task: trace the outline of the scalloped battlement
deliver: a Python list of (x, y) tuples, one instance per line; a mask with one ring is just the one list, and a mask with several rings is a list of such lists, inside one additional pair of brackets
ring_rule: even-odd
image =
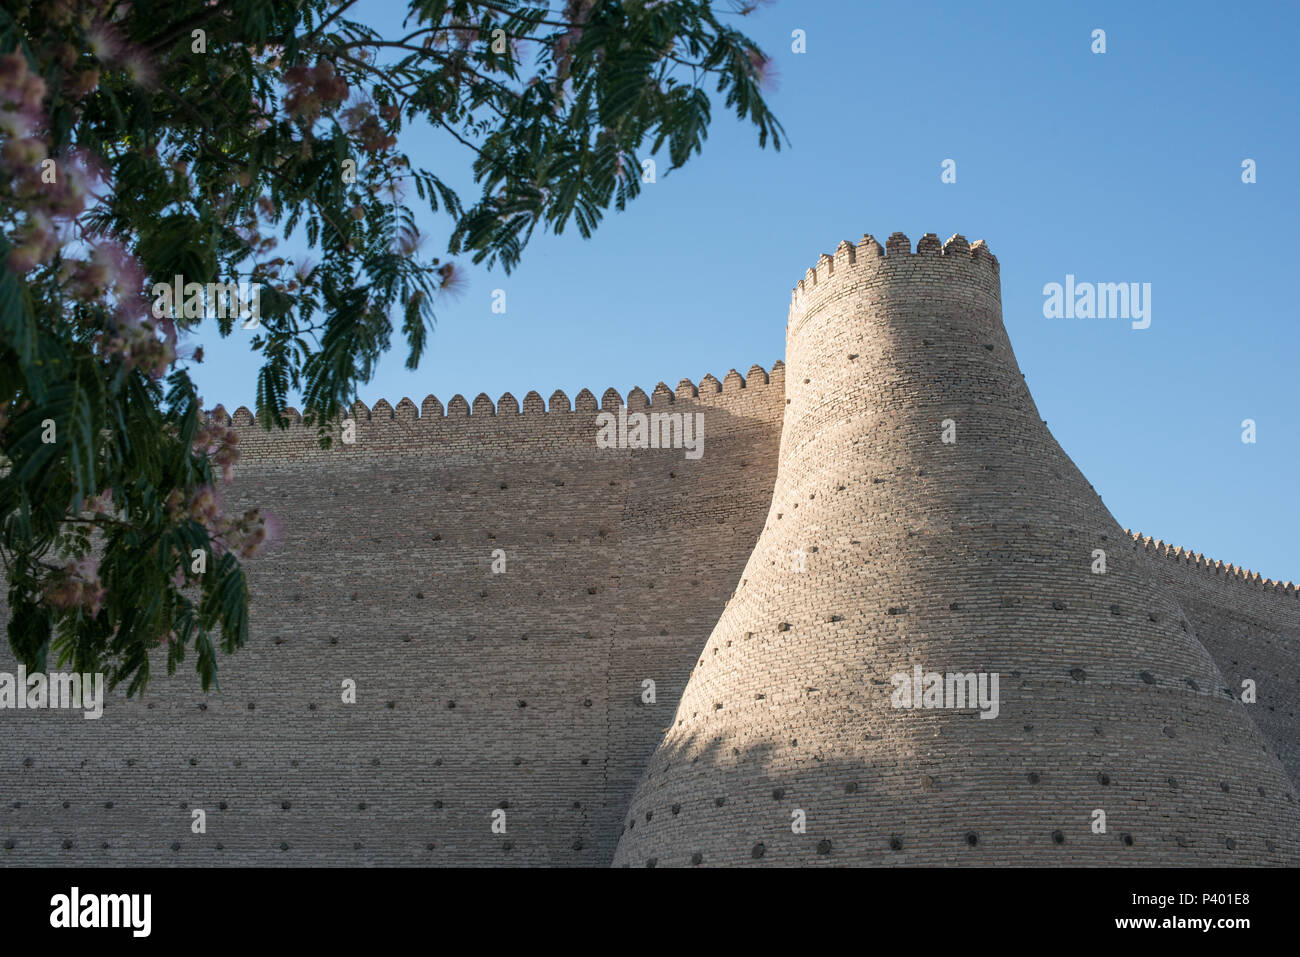
[(1202, 553), (1194, 553), (1190, 550), (1175, 546), (1126, 528), (1125, 533), (1130, 535), (1134, 548), (1141, 548), (1149, 554), (1158, 554), (1172, 561), (1199, 568), (1207, 573), (1234, 579), (1241, 583), (1268, 590), (1276, 594), (1291, 597), (1300, 596), (1300, 587), (1290, 581), (1279, 582), (1244, 568), (1205, 557)]
[[(927, 233), (916, 243), (915, 252), (908, 236), (901, 232), (893, 232), (882, 246), (871, 234), (865, 234), (856, 245), (846, 240), (840, 241), (833, 254), (824, 252), (792, 289), (791, 312), (795, 311), (806, 295), (833, 278), (838, 281), (846, 277), (869, 279), (877, 272), (894, 270), (904, 261), (912, 267), (903, 274), (912, 281), (918, 277), (918, 269), (934, 263), (940, 269), (947, 269), (958, 263), (976, 275), (980, 269), (996, 280), (1000, 270), (999, 262), (982, 239), (970, 244), (962, 234), (955, 234), (942, 243), (936, 233)], [(951, 273), (940, 275), (946, 278), (952, 280)]]
[[(778, 359), (768, 371), (754, 364), (745, 375), (731, 368), (721, 380), (707, 373), (697, 383), (683, 378), (675, 389), (660, 381), (649, 394), (638, 385), (624, 394), (611, 386), (598, 397), (592, 390), (583, 388), (572, 400), (563, 390), (555, 390), (547, 401), (535, 390), (528, 391), (522, 403), (509, 391), (494, 402), (487, 393), (478, 393), (472, 401), (456, 393), (445, 403), (431, 394), (419, 404), (404, 396), (395, 406), (380, 398), (371, 408), (359, 400), (353, 403), (346, 417), (365, 424), (371, 436), (394, 438), (394, 448), (411, 448), (410, 436), (426, 432), (440, 435), (445, 429), (473, 427), (489, 418), (502, 427), (550, 416), (593, 415), (600, 411), (614, 411), (624, 404), (633, 410), (660, 410), (681, 401), (731, 411), (742, 417), (779, 418), (784, 392), (784, 363)], [(279, 457), (275, 450), (282, 445), (292, 445), (305, 455), (316, 439), (316, 426), (305, 426), (298, 409), (286, 409), (287, 429), (262, 430), (252, 411), (241, 405), (232, 415), (220, 403), (207, 413), (209, 420), (248, 432), (241, 446), (245, 465)]]

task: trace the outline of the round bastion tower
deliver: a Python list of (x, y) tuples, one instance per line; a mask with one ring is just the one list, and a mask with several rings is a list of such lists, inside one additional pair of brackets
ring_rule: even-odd
[(681, 701), (629, 804), (615, 858), (616, 865), (1208, 865), (1300, 863), (1300, 818), (1292, 785), (1177, 604), (1151, 580), (1146, 563), (1042, 421), (1017, 365), (1002, 321), (998, 262), (983, 243), (926, 234), (916, 247), (896, 232), (883, 248), (870, 236), (821, 257), (794, 291), (788, 322), (785, 414), (772, 507), (740, 582), (699, 656)]

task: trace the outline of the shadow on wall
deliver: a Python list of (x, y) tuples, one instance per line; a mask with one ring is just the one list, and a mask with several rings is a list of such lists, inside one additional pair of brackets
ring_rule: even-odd
[[(1053, 717), (1065, 696), (1048, 687), (1041, 696), (1011, 703), (1026, 725), (1026, 747), (1013, 748), (973, 711), (909, 713), (911, 741), (900, 747), (883, 735), (869, 735), (862, 760), (845, 760), (835, 754), (839, 740), (771, 740), (743, 742), (739, 736), (670, 735), (624, 819), (615, 866), (1145, 866), (1155, 861), (1174, 866), (1296, 865), (1296, 834), (1262, 837), (1255, 832), (1251, 808), (1258, 799), (1280, 800), (1281, 794), (1257, 794), (1251, 782), (1202, 779), (1191, 774), (1195, 756), (1216, 727), (1213, 707), (1189, 719), (1201, 729), (1163, 762), (1135, 761), (1123, 738), (1158, 732), (1143, 704), (1135, 709), (1133, 721), (1106, 726), (1094, 741), (1053, 739)], [(1157, 807), (1169, 803), (1180, 810), (1172, 816)], [(688, 776), (671, 772), (690, 765)]]

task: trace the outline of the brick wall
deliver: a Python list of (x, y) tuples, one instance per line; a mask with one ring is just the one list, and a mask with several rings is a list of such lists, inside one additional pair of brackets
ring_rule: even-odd
[[(573, 409), (557, 394), (549, 411), (468, 404), (452, 399), (447, 417), (429, 400), (421, 416), (402, 415), (412, 407), (356, 409), (357, 443), (322, 453), (308, 429), (267, 437), (238, 412), (244, 461), (227, 493), (236, 509), (258, 504), (283, 517), (287, 539), (249, 565), (254, 641), (221, 665), (221, 693), (203, 695), (192, 673), (156, 677), (144, 701), (111, 700), (98, 722), (70, 712), (0, 711), (0, 838), (13, 842), (0, 859), (13, 864), (181, 864), (608, 865), (629, 795), (685, 684), (690, 664), (734, 586), (771, 495), (783, 385), (779, 362), (770, 377), (761, 369), (655, 391), (653, 409), (704, 413), (704, 457), (689, 461), (682, 450), (596, 449), (595, 400), (584, 392)], [(190, 810), (207, 810), (207, 834), (190, 833)], [(357, 704), (340, 701), (344, 678), (358, 682)], [(506, 812), (506, 834), (491, 833), (492, 811)], [(506, 572), (492, 574), (492, 552), (505, 550)], [(646, 679), (656, 682), (656, 704), (641, 703)], [(628, 406), (645, 409), (646, 395), (635, 389)], [(7, 647), (0, 651), (0, 670), (14, 670)]]
[[(99, 722), (68, 712), (0, 711), (0, 862), (12, 865), (603, 865), (619, 863), (1150, 863), (1295, 863), (1294, 794), (1271, 751), (1296, 772), (1297, 605), (1294, 589), (1274, 589), (1131, 542), (1037, 418), (1001, 323), (996, 264), (985, 249), (893, 238), (887, 259), (871, 240), (823, 258), (795, 292), (786, 366), (629, 393), (628, 408), (704, 412), (706, 452), (596, 449), (596, 414), (619, 403), (618, 393), (463, 399), (355, 407), (356, 442), (325, 452), (302, 424), (268, 435), (237, 409), (243, 461), (226, 493), (235, 508), (259, 505), (283, 517), (287, 537), (249, 567), (254, 641), (221, 664), (221, 692), (202, 695), (192, 673), (157, 677), (145, 700), (111, 699)], [(1001, 670), (1001, 717), (888, 708), (888, 675), (916, 660), (934, 668)], [(1259, 681), (1259, 705), (1236, 705), (1214, 689), (1240, 686), (1241, 676)], [(1111, 557), (1107, 576), (1090, 574), (1090, 551), (1100, 545)], [(1092, 808), (1108, 809), (1109, 834), (1087, 832)], [(957, 421), (957, 445), (938, 443), (940, 419)], [(207, 834), (190, 833), (191, 810), (207, 811)], [(340, 702), (345, 678), (358, 682), (357, 704)], [(807, 834), (790, 832), (793, 809), (807, 813)], [(506, 811), (506, 834), (490, 831), (495, 809)], [(657, 703), (642, 703), (644, 680), (656, 682)], [(490, 571), (496, 548), (506, 552), (505, 574)], [(803, 549), (806, 572), (790, 572), (793, 550)], [(8, 647), (0, 647), (0, 670), (14, 670)]]

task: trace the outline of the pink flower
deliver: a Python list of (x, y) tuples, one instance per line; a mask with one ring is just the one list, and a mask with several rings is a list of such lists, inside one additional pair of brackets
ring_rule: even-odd
[(114, 25), (100, 21), (92, 25), (85, 35), (91, 54), (97, 59), (105, 63), (115, 63), (124, 53), (126, 46), (119, 29)]
[(112, 514), (113, 490), (110, 488), (104, 490), (94, 498), (87, 501), (85, 505), (86, 511), (98, 514)]
[(468, 284), (468, 280), (463, 270), (454, 263), (447, 263), (438, 268), (437, 273), (440, 279), (439, 292), (454, 299), (463, 295)]
[(66, 608), (81, 608), (87, 610), (91, 616), (97, 615), (106, 593), (98, 578), (98, 560), (89, 556), (66, 563), (62, 569), (52, 572), (45, 586), (45, 601), (53, 607)]

